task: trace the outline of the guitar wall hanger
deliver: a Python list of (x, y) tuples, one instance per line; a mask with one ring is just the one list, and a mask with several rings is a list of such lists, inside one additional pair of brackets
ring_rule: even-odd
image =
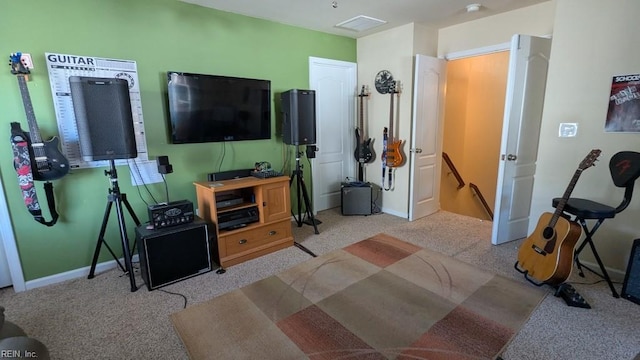
[(392, 88), (394, 84), (394, 80), (393, 76), (390, 71), (386, 70), (381, 70), (376, 75), (374, 83), (377, 91), (381, 94), (388, 94)]

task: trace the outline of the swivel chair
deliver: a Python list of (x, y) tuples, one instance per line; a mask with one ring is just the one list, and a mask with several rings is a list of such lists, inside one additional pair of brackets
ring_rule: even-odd
[[(631, 151), (622, 151), (613, 155), (609, 163), (609, 167), (612, 179), (615, 186), (625, 189), (622, 201), (616, 208), (587, 199), (577, 198), (569, 198), (563, 210), (567, 214), (574, 217), (574, 221), (578, 222), (584, 231), (585, 237), (580, 246), (574, 250), (574, 261), (579, 271), (579, 275), (584, 277), (583, 267), (606, 280), (611, 290), (613, 296), (616, 298), (620, 297), (611, 280), (594, 245), (593, 236), (605, 219), (614, 218), (616, 214), (626, 209), (632, 198), (635, 181), (640, 175), (640, 153)], [(602, 273), (596, 272), (580, 262), (579, 255), (588, 243)], [(551, 203), (555, 209), (562, 198), (554, 198)], [(587, 225), (587, 220), (597, 220), (590, 230)]]

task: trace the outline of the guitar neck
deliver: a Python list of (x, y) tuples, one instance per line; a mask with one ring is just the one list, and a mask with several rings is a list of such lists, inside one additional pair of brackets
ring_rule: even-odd
[(388, 138), (392, 140), (394, 139), (394, 127), (393, 129), (394, 123), (394, 99), (395, 91), (392, 90), (390, 93), (390, 116), (389, 123)]
[(559, 201), (553, 216), (552, 217), (549, 224), (550, 227), (555, 227), (558, 220), (561, 215), (566, 204), (583, 170), (584, 169), (577, 169), (574, 174), (560, 201)]
[(30, 138), (32, 143), (42, 143), (38, 126), (36, 121), (34, 112), (29, 93), (26, 81), (24, 75), (19, 75), (17, 76), (22, 99), (28, 124), (30, 134)]
[(360, 109), (359, 118), (359, 127), (361, 134), (363, 138), (364, 139), (366, 135), (364, 133), (364, 116), (363, 111), (364, 107), (363, 104), (365, 95), (364, 92), (360, 95), (360, 101), (359, 105)]

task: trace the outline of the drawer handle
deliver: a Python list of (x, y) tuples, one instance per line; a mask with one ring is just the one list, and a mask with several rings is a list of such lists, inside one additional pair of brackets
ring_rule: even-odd
[(273, 230), (269, 232), (268, 235), (271, 236), (276, 235), (277, 232)]
[(246, 239), (242, 239), (241, 240), (240, 239), (238, 243), (240, 244), (244, 244), (248, 242), (247, 241)]

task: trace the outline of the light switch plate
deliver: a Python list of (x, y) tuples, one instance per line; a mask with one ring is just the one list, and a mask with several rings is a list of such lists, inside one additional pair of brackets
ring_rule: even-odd
[(574, 137), (577, 135), (578, 125), (577, 123), (560, 123), (559, 130), (559, 137)]

